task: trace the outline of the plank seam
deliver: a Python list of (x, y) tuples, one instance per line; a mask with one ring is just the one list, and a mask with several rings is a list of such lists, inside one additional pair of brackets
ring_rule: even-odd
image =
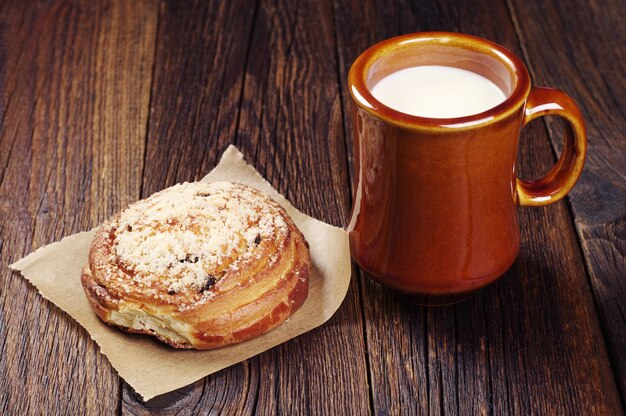
[(364, 298), (365, 296), (364, 292), (365, 290), (363, 282), (365, 278), (362, 271), (357, 268), (356, 278), (358, 289), (361, 317), (363, 324), (363, 339), (365, 355), (366, 372), (369, 394), (370, 414), (375, 414), (375, 407), (373, 386), (372, 379), (372, 372), (369, 353), (367, 332), (367, 328)]
[[(295, 4), (295, 10), (292, 23), (289, 29), (290, 33), (289, 41), (285, 55), (286, 60), (282, 74), (281, 85), (283, 87), (287, 86), (286, 79), (288, 72), (285, 68), (289, 68), (294, 58), (293, 49), (296, 37), (299, 33), (295, 30), (299, 27), (300, 15), (300, 0), (297, 0)], [(281, 169), (277, 172), (281, 183), (285, 182), (285, 174), (288, 157), (292, 143), (288, 138), (292, 136), (287, 130), (287, 140), (284, 140), (284, 151), (285, 157), (278, 161), (279, 152), (275, 150), (274, 155), (274, 164), (281, 163)], [(275, 141), (275, 145), (274, 149), (278, 149), (279, 144), (278, 135), (279, 114), (281, 114), (281, 108), (283, 108), (283, 98), (281, 94), (277, 103), (276, 110), (277, 115), (275, 119), (274, 128), (272, 137)], [(287, 118), (292, 125), (296, 124), (293, 113), (289, 112)], [(285, 194), (288, 200), (293, 200), (293, 196), (287, 187)], [(287, 106), (291, 103), (291, 96), (286, 94)], [(313, 123), (315, 126), (315, 119)]]
[[(242, 70), (241, 81), (241, 87), (239, 95), (239, 100), (237, 116), (234, 131), (234, 140), (236, 143), (239, 132), (241, 117), (243, 110), (243, 104), (246, 81), (246, 76), (249, 62), (252, 43), (257, 23), (260, 1), (258, 0), (255, 3), (250, 31), (246, 48), (245, 58)], [(254, 397), (252, 409), (252, 414), (257, 414), (261, 383), (260, 371), (261, 365), (259, 356), (246, 360), (248, 366), (251, 369), (255, 361), (257, 365), (259, 373), (259, 377), (256, 378), (256, 388), (254, 393)], [(252, 390), (252, 378), (250, 375), (248, 389)], [(258, 147), (259, 140), (256, 140)], [(256, 160), (256, 156), (255, 154), (254, 160)], [(206, 377), (204, 382), (206, 384)]]
[[(248, 365), (249, 369), (252, 369), (252, 365), (256, 363), (257, 369), (257, 388), (254, 395), (254, 398), (251, 415), (256, 415), (258, 406), (259, 397), (260, 383), (260, 365), (258, 357), (254, 357), (248, 361)], [(249, 389), (251, 388), (252, 382), (252, 373), (250, 370), (249, 383)]]
[[(489, 415), (495, 415), (495, 405), (493, 400), (494, 396), (493, 391), (493, 375), (491, 357), (491, 350), (487, 347), (485, 348), (486, 360), (486, 366), (488, 382), (488, 403), (489, 407), (488, 412)], [(495, 340), (495, 337), (492, 337), (489, 329), (489, 325), (486, 324), (486, 319), (485, 321), (486, 346), (491, 345), (491, 341)], [(482, 311), (485, 318), (488, 316), (487, 311), (485, 305), (485, 301), (482, 304)]]
[[(342, 121), (342, 128), (344, 135), (344, 146), (345, 160), (348, 172), (349, 189), (348, 196), (348, 202), (350, 207), (353, 203), (352, 198), (352, 191), (353, 183), (348, 154), (349, 148), (348, 142), (349, 138), (348, 134), (346, 113), (344, 103), (344, 96), (341, 75), (341, 66), (339, 50), (339, 38), (337, 28), (337, 16), (336, 9), (332, 3), (331, 7), (333, 14), (333, 31), (335, 39), (335, 54), (338, 86), (340, 99), (340, 105)], [(371, 364), (368, 345), (366, 313), (365, 312), (364, 294), (363, 273), (357, 266), (356, 271), (356, 277), (359, 307), (362, 323), (362, 332), (365, 355), (366, 373), (369, 394), (370, 414), (375, 414), (374, 392), (373, 389)]]
[(352, 183), (353, 183), (348, 154), (349, 150), (347, 124), (346, 112), (344, 104), (344, 91), (341, 76), (341, 67), (339, 49), (339, 38), (337, 29), (336, 14), (335, 6), (331, 5), (333, 13), (333, 29), (335, 40), (335, 53), (337, 76), (337, 80), (339, 88), (340, 103), (341, 115), (343, 123), (342, 124), (344, 136), (344, 149), (347, 167), (350, 192), (348, 192), (348, 201), (351, 206), (352, 204)]
[(443, 367), (441, 364), (443, 357), (438, 356), (437, 362), (439, 363), (438, 368), (438, 375), (439, 375), (437, 383), (438, 384), (439, 414), (441, 415), (446, 415), (445, 408), (443, 382), (444, 374)]
[(598, 300), (593, 286), (591, 274), (592, 267), (590, 263), (590, 259), (585, 255), (582, 245), (582, 232), (575, 220), (575, 217), (569, 196), (565, 205), (568, 211), (570, 216), (573, 220), (576, 232), (578, 250), (581, 257), (584, 259), (583, 264), (587, 277), (587, 281), (593, 304), (604, 347), (609, 363), (615, 386), (619, 396), (622, 409), (626, 409), (626, 392), (621, 389), (622, 385), (620, 381), (618, 372), (619, 368), (617, 364), (618, 359), (609, 342), (608, 344), (609, 332), (602, 319), (600, 319), (600, 309)]
[[(460, 388), (459, 375), (461, 371), (459, 367), (460, 367), (460, 353), (459, 349), (455, 347), (454, 349), (455, 365), (455, 382), (457, 387), (456, 389), (456, 410), (457, 414), (461, 414), (460, 407)], [(454, 332), (455, 342), (458, 344), (460, 337), (459, 338), (458, 321), (458, 307), (454, 306), (452, 310), (453, 311), (454, 325)], [(485, 361), (485, 368), (489, 374), (489, 361), (487, 358)], [(487, 350), (487, 348), (484, 349)], [(491, 405), (491, 403), (488, 404)]]
[(154, 42), (154, 49), (152, 66), (151, 71), (151, 75), (148, 105), (148, 112), (146, 120), (144, 143), (144, 151), (142, 163), (141, 177), (141, 181), (139, 194), (140, 198), (144, 197), (145, 170), (146, 164), (149, 135), (150, 130), (151, 112), (154, 89), (156, 68), (158, 45), (159, 30), (161, 17), (161, 7), (159, 7), (156, 18), (156, 22)]
[(116, 412), (117, 416), (122, 414), (123, 400), (122, 401), (123, 395), (123, 382), (119, 376), (117, 377), (119, 378), (118, 385), (118, 399), (116, 407)]
[(423, 306), (424, 316), (423, 321), (424, 329), (424, 349), (423, 347), (424, 353), (425, 375), (426, 387), (426, 403), (429, 415), (430, 413), (430, 364), (430, 356), (429, 351), (430, 351), (428, 331), (428, 308)]
[[(158, 47), (159, 28), (161, 17), (161, 6), (156, 6), (158, 7), (156, 19), (156, 23), (154, 41), (154, 46), (153, 59), (151, 71), (151, 76), (149, 92), (148, 105), (144, 137), (144, 147), (141, 172), (141, 180), (139, 192), (139, 198), (143, 197), (145, 178), (145, 172), (149, 135), (150, 129), (151, 111), (154, 87)], [(117, 414), (122, 416), (124, 402), (123, 397), (123, 393), (125, 381), (120, 376), (119, 381), (119, 392), (117, 408)]]
[(255, 1), (255, 6), (252, 19), (252, 25), (248, 39), (244, 63), (242, 73), (241, 88), (239, 96), (239, 110), (237, 115), (237, 119), (235, 125), (235, 138), (237, 137), (239, 130), (241, 118), (243, 102), (246, 80), (246, 74), (247, 72), (250, 54), (253, 37), (256, 27), (260, 0)]

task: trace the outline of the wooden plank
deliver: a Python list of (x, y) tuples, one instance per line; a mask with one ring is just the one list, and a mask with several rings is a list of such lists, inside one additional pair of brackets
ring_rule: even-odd
[[(623, 280), (626, 273), (626, 144), (623, 132), (626, 119), (624, 112), (626, 101), (626, 82), (624, 78), (624, 63), (626, 59), (626, 9), (621, 1), (607, 1), (600, 4), (581, 0), (566, 2), (548, 1), (532, 6), (522, 1), (509, 0), (531, 70), (537, 84), (554, 86), (567, 92), (578, 102), (586, 118), (589, 145), (587, 161), (583, 175), (569, 198), (591, 279), (595, 301), (623, 403), (626, 403), (626, 285)], [(556, 120), (548, 120), (552, 148), (559, 154), (562, 146), (561, 130)], [(549, 25), (541, 24), (542, 21), (551, 21)]]
[[(253, 155), (257, 169), (296, 206), (308, 214), (335, 225), (342, 226), (349, 209), (349, 188), (336, 57), (336, 44), (332, 2), (261, 1), (255, 26), (247, 70), (237, 142), (246, 154)], [(346, 299), (334, 317), (323, 326), (260, 356), (261, 382), (256, 410), (260, 414), (366, 414), (370, 410), (361, 313), (357, 287), (353, 283)]]
[[(167, 3), (161, 13), (143, 196), (179, 181), (198, 179), (212, 167), (228, 143), (234, 142), (265, 177), (300, 209), (325, 221), (340, 225), (348, 209), (345, 149), (338, 89), (330, 3), (301, 5), (290, 2), (260, 2), (254, 9), (248, 1), (215, 3), (197, 2), (190, 10)], [(362, 413), (369, 409), (361, 315), (356, 288), (352, 288), (348, 298), (335, 317), (323, 327), (233, 367), (223, 370), (188, 388), (143, 404), (128, 390), (124, 389), (123, 414), (145, 414), (149, 412), (193, 414), (199, 411), (218, 414), (304, 413), (308, 411), (331, 414), (341, 410)], [(314, 37), (320, 29), (325, 42)]]
[(0, 216), (2, 243), (0, 280), (2, 331), (0, 349), (1, 365), (0, 390), (9, 394), (3, 394), (1, 414), (58, 414), (115, 413), (120, 401), (119, 379), (86, 332), (75, 322), (42, 297), (16, 273), (8, 271), (6, 265), (38, 247), (78, 231), (91, 228), (106, 216), (137, 197), (139, 192), (154, 42), (156, 9), (148, 2), (116, 2), (104, 3), (59, 1), (42, 3), (7, 2), (2, 5), (0, 44), (2, 55), (2, 120), (0, 138), (2, 170), (0, 174)]
[[(403, 303), (366, 278), (363, 282), (363, 297), (374, 409), (376, 413), (452, 414), (527, 413), (556, 414), (576, 412), (606, 414), (617, 414), (622, 410), (602, 339), (573, 225), (565, 203), (561, 203), (542, 209), (519, 209), (522, 234), (522, 251), (513, 268), (498, 282), (459, 305), (427, 309)], [(376, 41), (402, 33), (442, 29), (465, 32), (489, 38), (521, 54), (521, 50), (505, 2), (476, 1), (466, 4), (449, 1), (432, 2), (426, 5), (405, 4), (399, 1), (382, 5), (368, 1), (336, 6), (342, 85), (346, 85), (348, 67), (359, 53)], [(536, 177), (548, 170), (554, 160), (541, 125), (534, 123), (524, 131), (520, 152), (522, 176)], [(344, 105), (348, 106), (348, 94), (344, 93)], [(351, 127), (348, 123), (346, 130), (350, 135)]]

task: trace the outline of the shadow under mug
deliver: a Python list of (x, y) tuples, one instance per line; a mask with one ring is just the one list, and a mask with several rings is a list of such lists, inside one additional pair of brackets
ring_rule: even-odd
[[(554, 89), (531, 87), (528, 71), (520, 59), (501, 45), (469, 35), (441, 32), (425, 32), (396, 37), (376, 44), (359, 56), (350, 69), (348, 80), (353, 103), (355, 192), (351, 218), (348, 228), (352, 258), (374, 279), (412, 301), (423, 304), (442, 304), (456, 302), (497, 279), (512, 265), (519, 251), (520, 237), (516, 206), (542, 206), (558, 201), (572, 188), (582, 171), (586, 150), (586, 133), (582, 116), (576, 104), (564, 93)], [(490, 110), (464, 117), (436, 119), (409, 115), (385, 106), (372, 95), (371, 90), (382, 78), (401, 69), (423, 65), (438, 65), (456, 67), (479, 74), (495, 83), (507, 95), (505, 101)], [(518, 178), (514, 171), (521, 128), (532, 120), (543, 115), (557, 115), (567, 120), (562, 154), (553, 169), (543, 178), (531, 181)]]

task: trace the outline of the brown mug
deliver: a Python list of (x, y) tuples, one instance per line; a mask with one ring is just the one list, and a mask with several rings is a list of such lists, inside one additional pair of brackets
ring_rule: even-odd
[[(399, 292), (410, 300), (424, 304), (452, 303), (493, 282), (512, 265), (519, 251), (520, 237), (516, 206), (542, 206), (558, 201), (573, 187), (582, 170), (586, 152), (586, 133), (582, 116), (576, 104), (564, 93), (554, 89), (531, 87), (528, 71), (520, 59), (502, 46), (477, 37), (456, 33), (427, 32), (400, 36), (380, 42), (367, 50), (356, 59), (349, 72), (349, 89), (353, 100), (355, 193), (351, 219), (348, 228), (352, 258), (378, 282)], [(501, 104), (478, 114), (455, 118), (429, 118), (409, 115), (384, 105), (372, 95), (371, 90), (382, 78), (398, 70), (423, 65), (439, 65), (465, 69), (486, 77), (498, 86), (507, 97)], [(566, 120), (564, 143), (561, 156), (551, 171), (543, 178), (531, 181), (518, 178), (514, 172), (520, 131), (530, 121), (544, 115), (558, 115)]]

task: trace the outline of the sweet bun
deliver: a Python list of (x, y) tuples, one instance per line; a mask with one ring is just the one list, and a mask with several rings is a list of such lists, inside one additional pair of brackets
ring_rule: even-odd
[(283, 208), (268, 196), (253, 188), (240, 184), (224, 182), (202, 183), (183, 183), (168, 188), (134, 204), (111, 218), (97, 230), (89, 252), (89, 263), (83, 269), (81, 280), (85, 293), (95, 312), (104, 322), (130, 332), (149, 334), (176, 348), (212, 349), (248, 340), (274, 328), (291, 316), (304, 302), (308, 294), (308, 281), (311, 264), (308, 243)]

